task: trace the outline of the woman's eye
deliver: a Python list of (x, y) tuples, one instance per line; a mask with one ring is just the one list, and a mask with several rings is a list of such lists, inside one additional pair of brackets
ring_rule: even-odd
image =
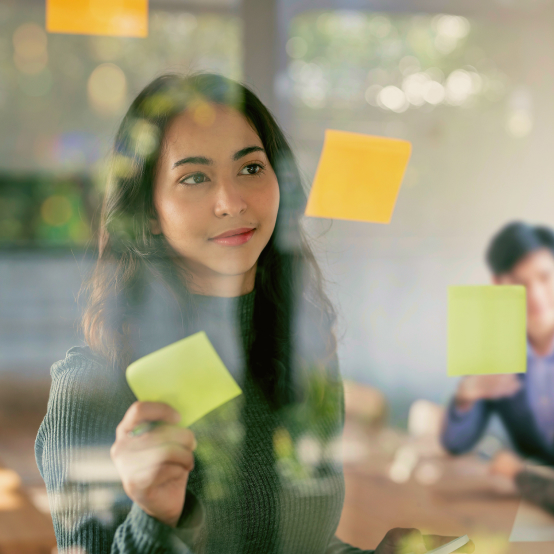
[(207, 176), (205, 174), (201, 173), (196, 173), (191, 175), (190, 175), (180, 181), (180, 183), (185, 184), (193, 185), (200, 184), (208, 180)]
[(262, 172), (264, 168), (261, 164), (253, 163), (255, 164), (250, 164), (246, 166), (242, 169), (240, 173), (244, 175), (254, 175), (258, 174)]

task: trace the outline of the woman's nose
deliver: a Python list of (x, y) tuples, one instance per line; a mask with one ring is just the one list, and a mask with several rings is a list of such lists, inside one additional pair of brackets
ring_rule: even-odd
[(235, 217), (242, 214), (246, 211), (247, 205), (243, 197), (243, 194), (238, 185), (231, 180), (223, 180), (216, 189), (216, 195), (214, 209), (215, 215), (218, 217)]

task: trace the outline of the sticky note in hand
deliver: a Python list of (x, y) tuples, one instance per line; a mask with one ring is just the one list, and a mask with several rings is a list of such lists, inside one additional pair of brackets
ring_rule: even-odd
[(210, 342), (205, 332), (199, 332), (147, 355), (130, 364), (126, 372), (127, 380), (131, 389), (140, 401), (164, 402), (177, 410), (181, 415), (180, 426), (187, 427), (218, 407), (241, 394), (242, 391), (225, 366)]
[(527, 357), (526, 334), (526, 292), (524, 286), (500, 285), (486, 285), (482, 286), (450, 286), (448, 292), (448, 376), (521, 373), (526, 371)]
[(411, 153), (411, 144), (407, 141), (334, 130), (326, 130), (323, 149), (304, 215), (315, 217), (382, 223), (390, 222), (400, 187)]
[(427, 554), (451, 554), (463, 546), (465, 546), (469, 542), (469, 538), (466, 534), (453, 540), (437, 548), (427, 552)]
[(46, 31), (53, 33), (60, 33), (115, 36), (136, 37), (146, 37), (148, 33), (148, 0), (46, 0)]

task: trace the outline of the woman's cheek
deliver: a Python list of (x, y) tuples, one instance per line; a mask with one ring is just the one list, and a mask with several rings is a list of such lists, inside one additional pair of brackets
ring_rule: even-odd
[(279, 208), (280, 198), (280, 194), (278, 185), (276, 181), (275, 181), (274, 185), (270, 188), (265, 200), (266, 204), (266, 218), (270, 220), (274, 224), (277, 218)]

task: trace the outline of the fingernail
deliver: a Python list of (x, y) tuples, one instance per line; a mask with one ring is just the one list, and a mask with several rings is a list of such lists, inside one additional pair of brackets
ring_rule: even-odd
[(156, 422), (148, 422), (146, 423), (140, 424), (132, 430), (128, 432), (128, 435), (132, 437), (136, 437), (144, 434), (150, 431), (156, 427)]

